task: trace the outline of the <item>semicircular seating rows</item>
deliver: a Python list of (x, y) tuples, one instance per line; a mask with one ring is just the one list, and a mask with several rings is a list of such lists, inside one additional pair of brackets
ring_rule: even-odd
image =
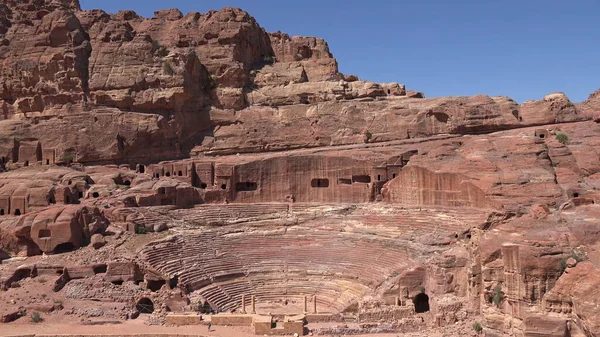
[(407, 248), (390, 239), (373, 235), (349, 232), (323, 227), (322, 229), (294, 228), (283, 228), (269, 231), (231, 232), (226, 233), (213, 231), (187, 233), (149, 244), (142, 252), (142, 256), (153, 268), (170, 277), (178, 276), (180, 283), (190, 291), (199, 291), (213, 308), (222, 311), (240, 308), (242, 295), (255, 296), (258, 303), (280, 300), (284, 298), (316, 295), (320, 311), (341, 312), (361, 297), (373, 292), (390, 275), (406, 269), (409, 262)]

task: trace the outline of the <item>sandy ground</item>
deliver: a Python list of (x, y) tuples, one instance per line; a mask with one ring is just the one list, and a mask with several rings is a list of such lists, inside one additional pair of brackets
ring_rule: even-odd
[[(35, 324), (26, 321), (20, 322), (19, 321), (7, 324), (0, 324), (0, 336), (11, 336), (29, 334), (59, 334), (82, 335), (88, 335), (92, 336), (101, 334), (106, 335), (131, 334), (182, 334), (203, 336), (210, 337), (245, 337), (256, 336), (252, 333), (250, 328), (240, 327), (212, 326), (210, 333), (206, 326), (191, 326), (177, 327), (151, 326), (145, 325), (143, 320), (138, 320), (126, 321), (124, 324), (90, 325), (65, 324), (57, 323), (48, 323), (44, 322)], [(418, 336), (415, 334), (404, 334), (395, 333), (391, 334), (355, 335), (353, 337), (386, 337), (409, 336)]]

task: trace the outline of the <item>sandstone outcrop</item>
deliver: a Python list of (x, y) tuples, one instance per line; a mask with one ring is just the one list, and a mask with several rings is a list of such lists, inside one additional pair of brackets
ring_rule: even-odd
[[(19, 320), (23, 309), (53, 311), (52, 315), (125, 319), (153, 313), (151, 320), (163, 318), (167, 311), (299, 314), (308, 322), (356, 322), (356, 328), (331, 328), (322, 332), (439, 332), (463, 335), (479, 326), (489, 336), (590, 336), (600, 333), (597, 314), (597, 265), (600, 260), (597, 220), (600, 216), (600, 159), (595, 150), (600, 142), (600, 94), (596, 91), (585, 102), (573, 103), (562, 93), (552, 93), (539, 100), (520, 104), (505, 96), (428, 97), (400, 83), (377, 83), (339, 72), (336, 60), (324, 39), (266, 32), (247, 12), (233, 8), (187, 15), (175, 9), (158, 11), (149, 19), (126, 10), (111, 15), (101, 10), (83, 11), (76, 0), (11, 0), (0, 3), (0, 261), (0, 301), (11, 305), (0, 312), (1, 320)], [(28, 298), (28, 302), (16, 307), (15, 298)]]

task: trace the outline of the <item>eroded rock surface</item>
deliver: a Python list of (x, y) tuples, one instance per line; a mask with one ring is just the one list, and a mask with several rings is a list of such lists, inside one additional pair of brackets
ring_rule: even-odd
[(506, 96), (428, 97), (399, 83), (377, 83), (339, 72), (334, 56), (323, 39), (267, 32), (246, 12), (232, 7), (206, 13), (182, 13), (175, 9), (157, 11), (151, 19), (126, 10), (111, 15), (101, 10), (82, 11), (77, 1), (8, 1), (0, 3), (0, 261), (1, 321), (19, 320), (25, 311), (41, 311), (60, 318), (125, 319), (152, 313), (151, 322), (163, 322), (168, 311), (225, 311), (239, 313), (249, 310), (252, 296), (259, 314), (308, 313), (307, 320), (355, 324), (313, 330), (317, 333), (361, 333), (394, 332), (469, 334), (478, 323), (489, 336), (591, 336), (598, 334), (597, 287), (600, 155), (599, 92), (578, 104), (561, 93), (552, 93), (539, 100), (519, 104)]

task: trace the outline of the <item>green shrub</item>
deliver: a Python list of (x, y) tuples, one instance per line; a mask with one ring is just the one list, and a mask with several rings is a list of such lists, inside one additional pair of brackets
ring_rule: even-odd
[(503, 301), (505, 296), (500, 285), (497, 285), (494, 289), (494, 294), (492, 297), (492, 302), (497, 306), (499, 306), (502, 302)]
[(588, 260), (588, 258), (584, 251), (578, 250), (573, 250), (570, 255), (561, 259), (559, 262), (558, 270), (559, 272), (559, 276), (563, 274), (567, 267), (566, 261), (570, 258), (573, 258), (577, 263)]
[(143, 226), (137, 225), (135, 228), (135, 233), (138, 234), (147, 234), (148, 232), (148, 230)]
[(161, 46), (159, 41), (154, 39), (152, 41), (153, 49), (156, 50), (160, 49), (163, 46)]
[(556, 139), (562, 144), (567, 144), (569, 140), (568, 138), (565, 134), (561, 133), (560, 133), (556, 135)]
[(171, 75), (172, 75), (176, 72), (175, 71), (173, 67), (173, 66), (170, 61), (166, 61), (163, 65), (163, 70), (166, 74)]
[(40, 283), (46, 283), (47, 281), (44, 277), (40, 277), (36, 280)]
[(473, 325), (473, 330), (477, 333), (479, 334), (480, 333), (483, 331), (483, 328), (479, 322), (475, 322)]
[(369, 140), (372, 138), (373, 135), (368, 129), (365, 133), (366, 139)]
[(65, 150), (62, 155), (61, 160), (66, 163), (70, 163), (74, 160), (75, 156), (75, 154), (73, 151), (69, 150)]
[(41, 316), (39, 312), (33, 312), (31, 315), (31, 321), (37, 323), (38, 323), (44, 320), (43, 319)]

